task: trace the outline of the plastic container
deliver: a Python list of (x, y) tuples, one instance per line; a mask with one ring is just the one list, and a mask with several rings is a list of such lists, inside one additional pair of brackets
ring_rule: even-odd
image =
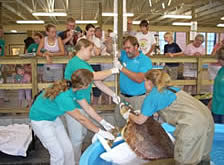
[[(215, 124), (215, 133), (214, 137), (212, 150), (211, 155), (212, 165), (224, 165), (224, 156), (223, 158), (224, 152), (224, 124)], [(107, 162), (101, 159), (100, 156), (101, 153), (105, 152), (104, 148), (102, 146), (99, 141), (97, 141), (88, 147), (82, 155), (80, 159), (80, 164), (83, 165), (112, 165), (112, 163), (111, 162)], [(175, 129), (176, 128), (166, 123), (161, 125), (163, 126), (163, 127), (167, 132), (172, 133), (173, 133)], [(124, 141), (119, 141), (114, 144), (113, 147), (123, 142)]]

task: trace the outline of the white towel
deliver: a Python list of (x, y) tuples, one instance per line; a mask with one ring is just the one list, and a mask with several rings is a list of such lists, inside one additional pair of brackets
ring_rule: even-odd
[(14, 124), (12, 125), (4, 126), (0, 126), (0, 151), (7, 154), (11, 155), (20, 156), (26, 156), (26, 152), (32, 140), (32, 131), (28, 124)]

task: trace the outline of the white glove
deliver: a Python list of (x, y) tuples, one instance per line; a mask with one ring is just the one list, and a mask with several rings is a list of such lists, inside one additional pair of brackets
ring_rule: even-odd
[(142, 112), (141, 111), (139, 108), (138, 110), (134, 110), (134, 112), (137, 116), (138, 115)]
[(120, 97), (115, 94), (112, 96), (112, 98), (113, 102), (117, 104), (119, 104), (121, 100)]
[(115, 127), (106, 121), (107, 120), (102, 119), (100, 122), (100, 123), (104, 128), (106, 131), (109, 131), (115, 128)]
[(107, 140), (106, 140), (101, 136), (97, 133), (93, 136), (92, 141), (92, 143), (95, 143), (98, 139), (99, 141), (107, 152), (111, 150), (111, 148), (108, 143)]
[(111, 69), (112, 73), (112, 74), (116, 74), (119, 73), (119, 69), (115, 67)]
[(100, 129), (98, 133), (97, 134), (101, 136), (105, 139), (112, 140), (116, 139), (115, 138), (110, 132), (106, 131), (104, 131)]
[(128, 120), (130, 113), (130, 111), (126, 111), (128, 112), (123, 113), (122, 116), (125, 120)]
[(118, 70), (122, 70), (123, 66), (120, 62), (121, 61), (115, 60), (113, 62), (115, 68), (120, 69)]
[[(120, 113), (125, 120), (126, 120), (130, 117), (129, 116), (131, 109), (128, 109), (127, 105), (126, 107), (124, 103), (121, 103), (120, 106)], [(124, 106), (124, 107), (123, 108), (123, 106)]]

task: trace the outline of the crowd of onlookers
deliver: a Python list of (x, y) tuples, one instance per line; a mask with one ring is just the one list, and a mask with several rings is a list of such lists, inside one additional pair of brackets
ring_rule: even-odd
[[(67, 56), (71, 59), (75, 53), (75, 45), (81, 38), (85, 38), (94, 43), (94, 47), (93, 56), (105, 56), (113, 54), (113, 39), (111, 34), (113, 31), (109, 29), (107, 31), (103, 31), (101, 27), (96, 27), (92, 24), (87, 24), (83, 30), (75, 24), (75, 20), (71, 17), (67, 19), (65, 30), (59, 33), (57, 31), (57, 27), (52, 24), (47, 24), (45, 27), (45, 33), (35, 32), (32, 37), (29, 37), (24, 40), (25, 46), (25, 53), (28, 53), (46, 58), (48, 64), (38, 64), (38, 81), (43, 82), (50, 82), (62, 79), (65, 66), (64, 64), (52, 64), (52, 57), (57, 56)], [(196, 36), (194, 41), (187, 45), (185, 49), (181, 50), (180, 46), (174, 42), (173, 33), (167, 31), (164, 35), (164, 39), (167, 43), (164, 47), (164, 55), (172, 58), (179, 56), (200, 56), (205, 55), (205, 49), (202, 45), (204, 41), (204, 37), (201, 33)], [(146, 56), (150, 56), (154, 54), (156, 43), (154, 35), (149, 28), (149, 24), (147, 20), (142, 20), (139, 26), (139, 31), (134, 31), (132, 27), (132, 20), (128, 18), (127, 25), (127, 30), (124, 34), (124, 37), (128, 36), (132, 36), (136, 37), (139, 43), (139, 48)], [(30, 65), (19, 66), (19, 65), (14, 68), (16, 68), (14, 82), (20, 83), (29, 82), (31, 81), (31, 70)], [(183, 68), (183, 75), (184, 79), (188, 80), (197, 79), (197, 64), (191, 63), (184, 63)], [(180, 63), (165, 63), (164, 69), (171, 77), (174, 80), (178, 79), (178, 73), (180, 69)], [(93, 88), (93, 103), (95, 104), (99, 103), (99, 99), (103, 98), (103, 102), (107, 103), (111, 100), (108, 98), (96, 88)], [(221, 66), (217, 63), (213, 63), (208, 65), (209, 78), (213, 81), (217, 72)], [(3, 29), (1, 26), (0, 31), (0, 52), (1, 56), (5, 54), (5, 42), (3, 39)], [(112, 67), (112, 64), (92, 64), (92, 66), (95, 71), (104, 70)], [(19, 101), (22, 98), (26, 98), (30, 105), (30, 94), (29, 90), (20, 90), (20, 94)], [(196, 94), (196, 85), (184, 85), (184, 90), (190, 93)], [(215, 45), (211, 55), (215, 55), (216, 51), (220, 49), (224, 44), (224, 40), (223, 40)], [(2, 89), (0, 95), (7, 101), (8, 101), (7, 97), (4, 97), (4, 93)], [(3, 81), (2, 77), (3, 77), (1, 72), (0, 77), (1, 81)], [(1, 65), (1, 70), (3, 70), (4, 65)], [(113, 81), (113, 77), (108, 79)]]

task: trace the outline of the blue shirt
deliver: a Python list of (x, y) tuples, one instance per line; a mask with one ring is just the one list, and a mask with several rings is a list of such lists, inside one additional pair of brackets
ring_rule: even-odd
[[(149, 94), (145, 97), (143, 104), (141, 108), (141, 114), (143, 114), (145, 116), (151, 116), (156, 112), (162, 110), (172, 104), (176, 99), (176, 94), (173, 92), (167, 89), (165, 89), (161, 92), (158, 91), (157, 87), (153, 87)], [(171, 88), (178, 92), (181, 89), (174, 87)]]
[[(146, 73), (147, 71), (152, 69), (152, 62), (150, 58), (145, 55), (140, 51), (140, 53), (137, 57), (133, 58), (129, 58), (124, 50), (122, 50), (120, 60), (124, 67), (125, 67), (129, 70), (137, 73), (139, 72)], [(134, 96), (139, 95), (146, 93), (146, 90), (144, 84), (144, 80), (142, 83), (138, 83), (129, 78), (128, 76), (121, 72), (120, 73), (120, 89), (121, 93)]]
[[(87, 69), (92, 72), (94, 72), (93, 68), (85, 61), (81, 59), (77, 56), (74, 57), (70, 60), (66, 66), (65, 70), (64, 77), (66, 80), (71, 80), (71, 77), (73, 73), (77, 70), (82, 69)], [(80, 100), (85, 99), (86, 99), (89, 104), (90, 104), (91, 98), (91, 96), (92, 82), (88, 87), (87, 89), (84, 89), (77, 91), (77, 93), (79, 96)], [(81, 108), (80, 105), (79, 108)]]
[(53, 121), (58, 117), (69, 111), (73, 111), (74, 110), (78, 107), (78, 103), (75, 101), (79, 99), (79, 98), (76, 91), (75, 93), (71, 88), (66, 91), (59, 93), (59, 95), (57, 95), (55, 99), (52, 100), (48, 98), (44, 97), (44, 93), (46, 92), (42, 92), (37, 98), (32, 106), (30, 110), (29, 117), (31, 120), (40, 121), (42, 120)]

